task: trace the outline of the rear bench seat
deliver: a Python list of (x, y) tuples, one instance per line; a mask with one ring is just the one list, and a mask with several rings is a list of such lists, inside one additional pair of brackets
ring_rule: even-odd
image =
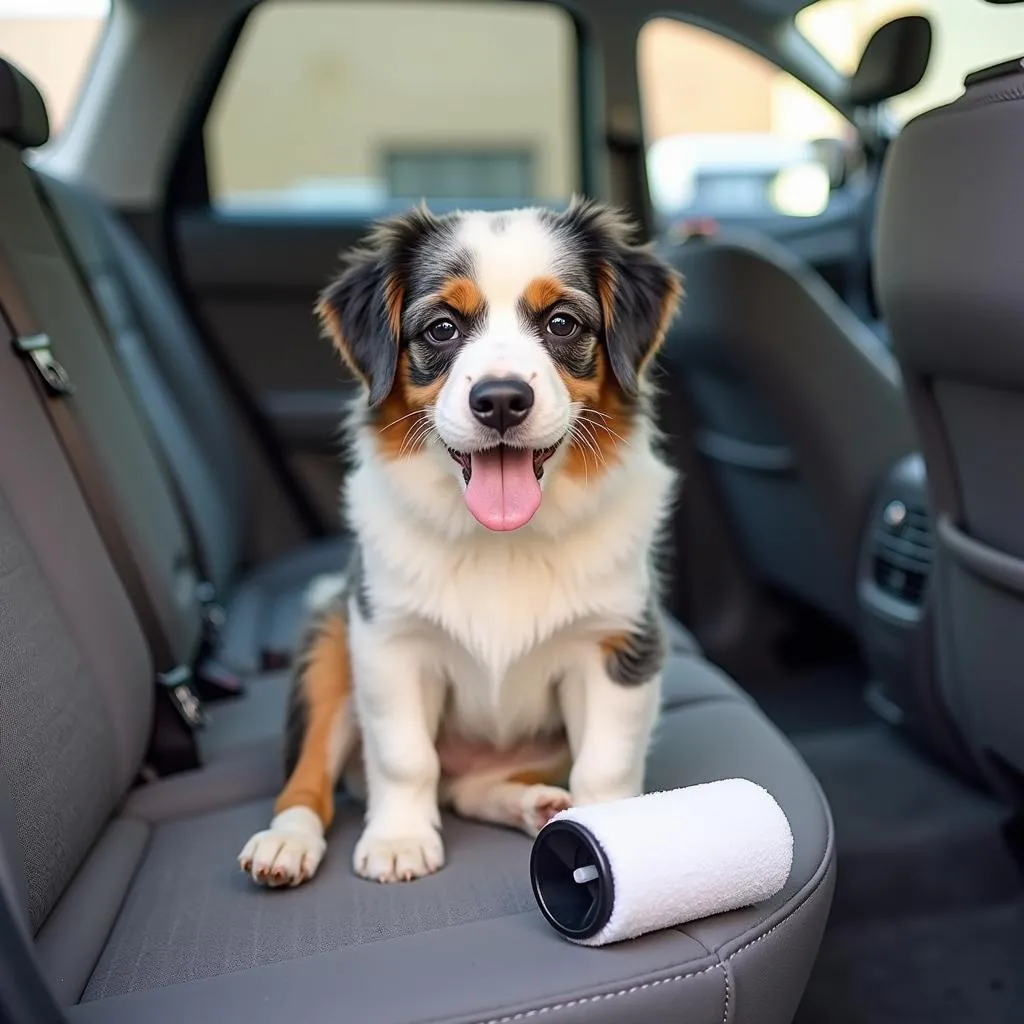
[[(174, 1024), (245, 1020), (250, 1024), (349, 1019), (397, 1022), (435, 1020), (497, 1024), (546, 1015), (565, 1021), (675, 1020), (769, 1024), (791, 1020), (817, 951), (831, 901), (834, 867), (832, 823), (818, 784), (791, 746), (732, 683), (695, 655), (674, 654), (667, 668), (666, 710), (646, 779), (650, 788), (668, 788), (732, 776), (752, 778), (777, 796), (794, 829), (796, 862), (786, 889), (765, 906), (730, 913), (599, 952), (574, 946), (551, 933), (534, 907), (527, 877), (529, 839), (516, 833), (451, 819), (446, 824), (450, 863), (435, 877), (400, 886), (379, 886), (355, 878), (348, 863), (360, 823), (359, 809), (341, 796), (333, 844), (318, 878), (302, 889), (278, 893), (255, 888), (234, 866), (239, 846), (266, 819), (281, 776), (275, 740), (233, 747), (202, 770), (146, 784), (136, 783), (153, 720), (153, 667), (143, 634), (27, 374), (12, 353), (6, 325), (0, 324), (0, 613), (0, 890), (24, 922), (40, 970), (71, 1022)], [(87, 314), (55, 252), (46, 224), (34, 214), (19, 150), (45, 136), (45, 112), (25, 81), (0, 62), (0, 221), (6, 221), (4, 259), (16, 248), (39, 271), (31, 298), (54, 315), (48, 326), (90, 333)], [(126, 439), (104, 434), (115, 463)], [(51, 312), (58, 305), (81, 318), (76, 326)]]
[(116, 350), (175, 481), (201, 550), (199, 561), (227, 614), (213, 655), (228, 668), (245, 675), (259, 671), (265, 654), (290, 654), (301, 628), (304, 589), (315, 575), (344, 569), (347, 543), (343, 536), (312, 543), (246, 570), (246, 540), (253, 535), (251, 519), (258, 507), (250, 498), (244, 440), (229, 398), (205, 349), (162, 274), (138, 240), (102, 202), (85, 189), (39, 173), (39, 178)]

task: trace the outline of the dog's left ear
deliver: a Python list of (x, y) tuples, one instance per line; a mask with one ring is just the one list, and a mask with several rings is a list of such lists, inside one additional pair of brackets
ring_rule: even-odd
[(366, 385), (369, 408), (378, 407), (392, 391), (397, 372), (406, 276), (405, 268), (411, 253), (437, 222), (424, 205), (406, 214), (381, 221), (370, 235), (365, 246), (352, 251), (347, 258), (347, 268), (319, 297), (315, 310), (324, 329), (351, 370)]
[(597, 267), (597, 285), (602, 308), (609, 361), (618, 383), (627, 396), (637, 397), (645, 367), (660, 348), (683, 293), (683, 283), (680, 275), (647, 247), (632, 243), (633, 225), (616, 210), (598, 203), (578, 199), (573, 201), (566, 215), (570, 225), (586, 239), (586, 246)]

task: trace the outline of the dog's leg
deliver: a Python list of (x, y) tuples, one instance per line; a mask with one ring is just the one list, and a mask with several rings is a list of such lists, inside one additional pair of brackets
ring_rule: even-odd
[(658, 621), (649, 615), (631, 632), (607, 638), (585, 657), (578, 671), (566, 676), (559, 693), (574, 759), (569, 788), (575, 805), (629, 798), (642, 793), (646, 757), (659, 709), (664, 646)]
[(325, 833), (334, 816), (334, 789), (345, 762), (355, 745), (356, 727), (352, 712), (350, 672), (345, 611), (339, 600), (319, 614), (308, 630), (294, 670), (288, 716), (286, 767), (290, 776), (274, 805), (274, 817), (268, 829), (252, 836), (239, 855), (239, 865), (259, 883), (272, 887), (297, 886), (314, 875), (326, 850)]
[(565, 788), (571, 764), (569, 751), (567, 746), (544, 757), (516, 766), (505, 765), (470, 773), (445, 781), (445, 802), (450, 802), (456, 813), (464, 817), (519, 829), (533, 837), (556, 814), (572, 805), (571, 796)]
[(354, 850), (353, 867), (358, 875), (381, 882), (406, 881), (435, 872), (444, 865), (438, 804), (439, 759), (434, 745), (445, 694), (442, 676), (428, 671), (425, 653), (416, 641), (391, 635), (359, 619), (353, 621), (353, 663), (358, 682), (355, 691), (362, 736), (367, 790), (366, 826)]

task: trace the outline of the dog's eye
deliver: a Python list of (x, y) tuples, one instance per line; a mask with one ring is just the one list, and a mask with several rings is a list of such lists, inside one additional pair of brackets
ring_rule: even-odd
[(572, 317), (564, 313), (557, 313), (549, 319), (547, 326), (547, 331), (554, 336), (561, 339), (568, 338), (575, 334), (579, 327), (579, 323)]
[(425, 333), (430, 341), (441, 344), (448, 343), (455, 340), (460, 336), (457, 328), (454, 323), (447, 319), (441, 319), (430, 325)]

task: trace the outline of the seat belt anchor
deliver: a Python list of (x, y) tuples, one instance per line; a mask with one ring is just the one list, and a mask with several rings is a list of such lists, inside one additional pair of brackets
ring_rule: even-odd
[(174, 706), (189, 728), (195, 730), (204, 728), (207, 722), (201, 699), (192, 688), (193, 672), (187, 665), (179, 665), (169, 671), (157, 674), (157, 681), (168, 693)]
[(43, 333), (16, 337), (13, 342), (15, 349), (22, 355), (30, 359), (48, 391), (55, 396), (66, 396), (74, 393), (75, 387), (67, 371), (54, 355), (48, 334)]

